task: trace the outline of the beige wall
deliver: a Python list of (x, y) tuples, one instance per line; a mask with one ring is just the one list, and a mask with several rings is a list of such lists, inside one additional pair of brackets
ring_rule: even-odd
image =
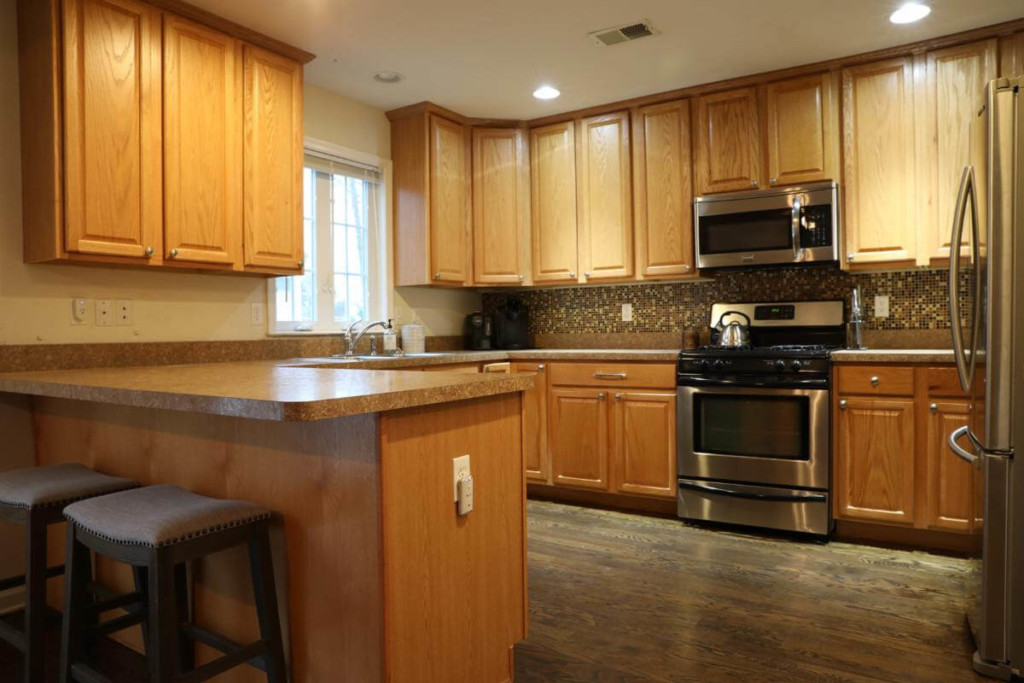
[[(89, 268), (51, 265), (26, 265), (22, 263), (21, 196), (16, 17), (15, 0), (0, 0), (0, 344), (253, 339), (265, 337), (265, 327), (250, 325), (250, 302), (267, 302), (265, 281), (258, 278)], [(390, 157), (389, 126), (383, 112), (311, 86), (306, 93), (307, 135), (386, 158)], [(395, 296), (396, 319), (404, 322), (413, 316), (422, 319), (431, 334), (456, 334), (461, 328), (461, 317), (479, 303), (475, 294), (444, 292), (411, 293)], [(121, 299), (133, 299), (135, 323), (132, 327), (71, 326), (71, 300), (75, 297)]]

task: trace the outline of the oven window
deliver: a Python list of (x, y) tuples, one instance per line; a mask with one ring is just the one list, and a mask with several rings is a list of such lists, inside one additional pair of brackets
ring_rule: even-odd
[(699, 230), (700, 252), (705, 255), (774, 250), (792, 249), (792, 213), (790, 208), (781, 208), (723, 215), (700, 216), (699, 221)]
[(762, 457), (792, 460), (809, 460), (810, 450), (809, 399), (805, 396), (773, 397), (705, 394), (697, 393), (694, 397), (694, 450), (699, 453)]

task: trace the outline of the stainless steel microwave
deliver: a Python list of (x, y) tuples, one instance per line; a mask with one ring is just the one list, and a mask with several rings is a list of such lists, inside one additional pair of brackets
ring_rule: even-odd
[(695, 250), (698, 268), (719, 268), (779, 264), (791, 264), (835, 262), (839, 260), (840, 233), (839, 195), (837, 182), (826, 182), (793, 187), (699, 197), (694, 202)]

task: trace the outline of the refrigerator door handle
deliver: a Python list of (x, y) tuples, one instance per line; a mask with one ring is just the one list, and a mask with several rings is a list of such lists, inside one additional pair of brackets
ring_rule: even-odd
[(959, 445), (958, 441), (966, 435), (969, 435), (969, 426), (965, 425), (958, 428), (951, 433), (948, 438), (948, 446), (953, 453), (973, 467), (980, 469), (981, 465), (981, 459), (976, 455), (965, 450)]
[(957, 371), (962, 390), (968, 394), (971, 390), (971, 370), (968, 366), (964, 348), (963, 331), (960, 325), (960, 314), (961, 304), (959, 292), (960, 258), (960, 248), (966, 216), (966, 208), (969, 198), (973, 198), (974, 186), (974, 167), (968, 164), (963, 171), (956, 202), (956, 209), (954, 214), (950, 247), (949, 276), (949, 305), (952, 334), (952, 339)]

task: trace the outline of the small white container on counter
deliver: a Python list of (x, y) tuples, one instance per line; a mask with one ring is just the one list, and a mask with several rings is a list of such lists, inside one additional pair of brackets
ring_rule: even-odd
[(407, 354), (420, 354), (425, 352), (425, 331), (422, 325), (416, 324), (408, 324), (401, 327), (402, 346), (403, 352)]

